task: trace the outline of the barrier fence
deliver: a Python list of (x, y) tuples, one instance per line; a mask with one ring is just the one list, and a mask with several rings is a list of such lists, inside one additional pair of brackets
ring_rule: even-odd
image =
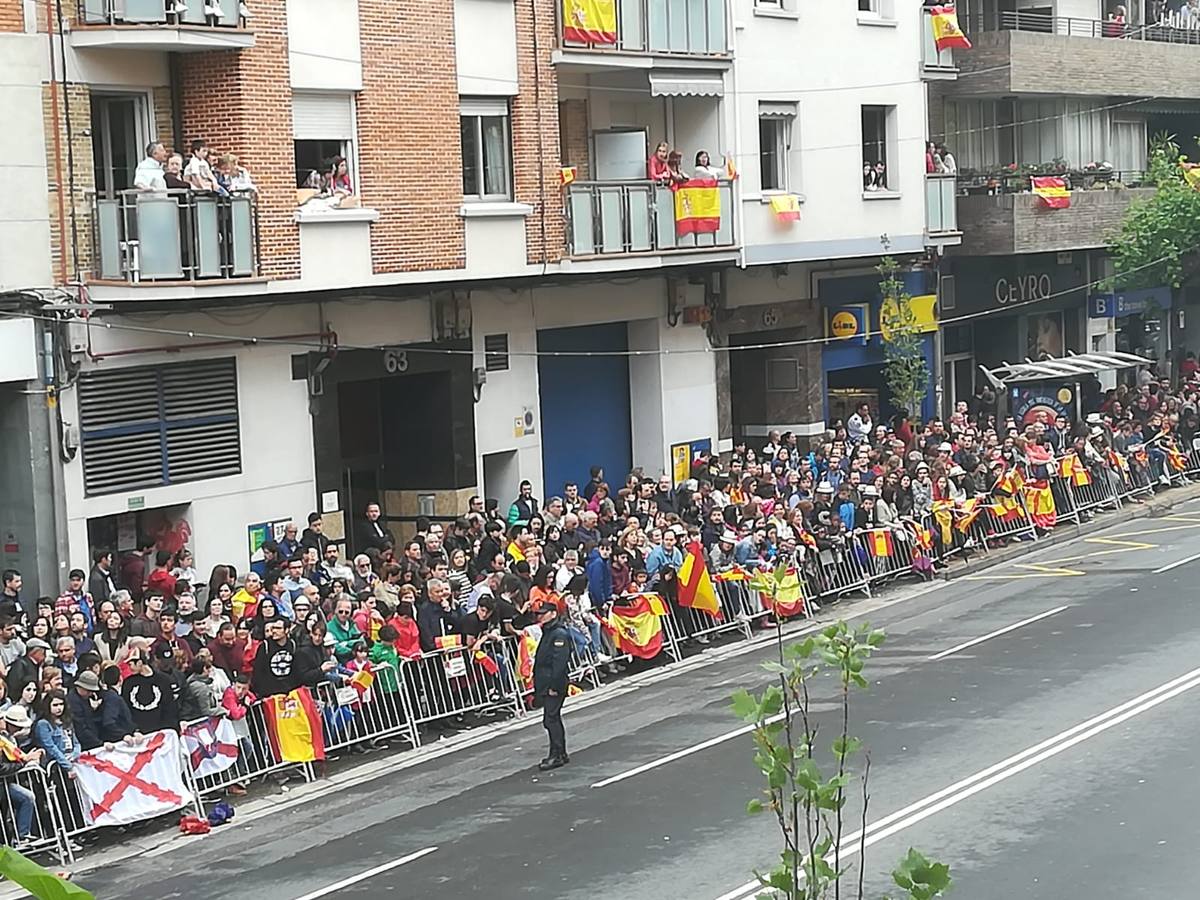
[[(656, 605), (658, 647), (653, 661), (669, 663), (682, 660), (687, 647), (724, 634), (752, 637), (754, 626), (770, 624), (774, 615), (812, 617), (815, 605), (856, 593), (869, 596), (874, 588), (906, 576), (931, 577), (937, 568), (977, 554), (987, 555), (1013, 542), (1036, 542), (1062, 523), (1078, 524), (1153, 492), (1155, 487), (1189, 483), (1200, 474), (1200, 440), (1186, 455), (1169, 447), (1083, 459), (1070, 452), (1041, 468), (1009, 474), (988, 494), (956, 502), (936, 501), (929, 512), (841, 535), (805, 535), (776, 598), (777, 610), (752, 586), (753, 568), (736, 568), (710, 573), (721, 608), (719, 615), (665, 601)], [(448, 637), (447, 645), (395, 666), (375, 663), (367, 677), (319, 683), (311, 689), (317, 737), (326, 752), (349, 750), (393, 737), (419, 748), (423, 731), (477, 724), (489, 718), (526, 716), (532, 708), (535, 639), (511, 636), (470, 649)], [(204, 802), (263, 779), (315, 778), (314, 763), (287, 758), (273, 738), (266, 701), (250, 703), (243, 718), (183, 722), (178, 765), (189, 794), (184, 807), (203, 816)], [(92, 808), (75, 779), (53, 763), (47, 769), (32, 765), (0, 781), (0, 832), (5, 843), (21, 851), (73, 861), (78, 839), (102, 829), (85, 811)], [(641, 653), (616, 651), (611, 638), (589, 624), (588, 634), (576, 633), (569, 670), (572, 683), (599, 687), (602, 669), (609, 661), (630, 662)]]

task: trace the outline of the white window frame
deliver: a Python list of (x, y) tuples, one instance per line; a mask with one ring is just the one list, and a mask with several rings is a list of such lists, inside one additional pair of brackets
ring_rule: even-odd
[[(864, 199), (872, 199), (898, 196), (900, 192), (900, 184), (899, 147), (897, 130), (898, 112), (895, 104), (861, 104), (860, 109), (860, 133), (862, 147), (866, 146), (866, 134), (862, 127), (862, 113), (867, 108), (882, 109), (884, 130), (882, 143), (887, 182), (886, 190), (869, 192), (863, 189)], [(857, 166), (856, 171), (862, 172)], [(872, 160), (873, 164), (879, 160)]]
[[(361, 193), (361, 188), (358, 178), (359, 167), (357, 133), (357, 114), (356, 93), (351, 91), (326, 92), (302, 90), (294, 90), (293, 95), (293, 142), (306, 141), (320, 141), (337, 142), (339, 146), (339, 154), (346, 159), (350, 179), (356, 193)], [(348, 105), (346, 120), (336, 124), (330, 119), (328, 126), (312, 124), (297, 126), (294, 116), (297, 97), (314, 96), (325, 95), (324, 99), (332, 100), (336, 98), (344, 99)]]
[[(473, 134), (476, 153), (476, 177), (481, 193), (467, 194), (464, 184), (463, 200), (471, 203), (480, 202), (485, 203), (512, 202), (514, 194), (514, 162), (511, 113), (508, 97), (488, 97), (484, 98), (462, 97), (460, 101), (460, 137), (463, 120), (474, 119)], [(504, 125), (505, 149), (505, 189), (503, 193), (487, 193), (485, 171), (482, 122), (483, 118), (502, 118)]]
[[(799, 164), (791, 159), (797, 143), (796, 132), (799, 111), (797, 103), (789, 101), (765, 101), (759, 103), (759, 158), (760, 188), (762, 195), (768, 197), (774, 194), (789, 193), (797, 190), (799, 179)], [(763, 151), (762, 132), (764, 123), (769, 123), (775, 127), (775, 151), (777, 186), (767, 187), (761, 180)]]
[(892, 25), (896, 22), (894, 0), (857, 0), (857, 19), (860, 24), (869, 25)]
[(798, 19), (797, 0), (753, 0), (753, 15), (793, 19)]

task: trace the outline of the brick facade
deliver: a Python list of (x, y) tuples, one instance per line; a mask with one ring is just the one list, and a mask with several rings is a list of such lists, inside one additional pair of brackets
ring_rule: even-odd
[[(214, 154), (233, 153), (250, 173), (258, 188), (258, 215), (263, 277), (292, 278), (299, 276), (299, 233), (293, 218), (296, 207), (296, 183), (291, 113), (291, 94), (284, 4), (254, 4), (253, 28), (256, 40), (254, 48), (180, 54), (183, 140), (205, 139)], [(170, 123), (160, 120), (157, 126), (169, 144)]]
[(589, 151), (588, 108), (586, 99), (562, 100), (559, 105), (561, 166), (576, 166), (578, 180), (590, 180)]
[(186, 158), (188, 149), (183, 145), (185, 138), (174, 134), (174, 114), (172, 92), (170, 86), (160, 86), (154, 88), (152, 92), (152, 109), (156, 132), (156, 139), (162, 142), (169, 151), (181, 153)]
[(0, 0), (0, 32), (24, 32), (24, 21), (23, 0)]
[[(54, 117), (51, 84), (42, 84), (43, 118), (47, 156), (47, 179), (49, 194), (52, 269), (56, 283), (61, 281), (62, 263), (65, 257), (68, 282), (90, 270), (92, 239), (92, 212), (90, 196), (96, 189), (91, 134), (90, 88), (86, 85), (68, 84), (65, 93), (59, 85), (57, 89), (57, 123)], [(68, 150), (66, 122), (68, 109), (71, 121), (70, 156)], [(57, 132), (61, 159), (56, 163), (54, 141)], [(59, 203), (60, 191), (64, 200), (63, 210), (64, 218), (60, 218)], [(74, 185), (73, 199), (69, 192), (73, 174)], [(57, 180), (61, 169), (61, 183)], [(78, 247), (78, 258), (73, 252)]]
[(515, 200), (534, 206), (534, 212), (526, 220), (527, 259), (529, 263), (555, 262), (565, 254), (565, 224), (562, 194), (558, 173), (560, 159), (557, 82), (551, 60), (556, 38), (555, 0), (518, 0), (515, 7), (516, 21), (519, 95), (513, 98), (512, 117)]
[(425, 4), (394, 3), (387, 0), (359, 0), (363, 88), (357, 102), (359, 179), (363, 205), (377, 209), (381, 219), (372, 225), (372, 255), (376, 273), (460, 268), (465, 265), (465, 229), (457, 211), (462, 201), (461, 163), (453, 4), (449, 2)]

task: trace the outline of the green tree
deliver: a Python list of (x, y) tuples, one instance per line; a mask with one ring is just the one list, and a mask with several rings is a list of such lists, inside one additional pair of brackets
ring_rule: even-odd
[[(861, 827), (855, 848), (846, 838), (844, 812), (852, 780), (850, 764), (863, 751), (862, 740), (850, 733), (851, 693), (869, 686), (863, 671), (872, 652), (884, 643), (885, 633), (866, 624), (853, 628), (841, 620), (799, 641), (784, 643), (781, 621), (776, 626), (776, 658), (762, 663), (777, 679), (759, 694), (738, 690), (732, 697), (733, 712), (754, 727), (755, 763), (767, 783), (760, 796), (748, 801), (748, 813), (773, 815), (783, 841), (778, 864), (768, 872), (753, 872), (764, 889), (760, 900), (840, 900), (844, 888), (847, 897), (863, 898), (870, 761), (867, 755), (860, 780), (862, 794)], [(893, 880), (912, 900), (935, 900), (950, 887), (949, 867), (929, 860), (912, 848), (892, 873)], [(817, 762), (818, 736), (809, 684), (826, 671), (836, 675), (840, 702), (837, 728), (829, 747), (835, 765), (829, 774)], [(749, 587), (777, 599), (788, 569), (781, 567), (770, 573), (757, 572)], [(856, 885), (842, 887), (849, 870), (842, 864), (848, 849), (856, 849), (860, 857)]]
[(1133, 203), (1127, 211), (1117, 232), (1111, 239), (1114, 268), (1114, 286), (1120, 288), (1140, 288), (1166, 284), (1177, 289), (1200, 275), (1200, 192), (1187, 183), (1184, 177), (1184, 165), (1189, 163), (1172, 136), (1161, 132), (1152, 139), (1149, 155), (1149, 182), (1157, 189), (1151, 197)]
[(881, 277), (879, 285), (882, 298), (880, 318), (884, 355), (884, 376), (894, 405), (910, 413), (918, 411), (928, 391), (930, 375), (924, 352), (924, 337), (918, 328), (911, 297), (905, 289), (895, 260), (891, 256), (883, 258), (877, 269)]

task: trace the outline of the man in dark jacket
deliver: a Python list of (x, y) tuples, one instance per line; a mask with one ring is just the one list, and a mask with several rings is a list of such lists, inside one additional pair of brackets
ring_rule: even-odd
[(371, 547), (381, 551), (386, 548), (395, 546), (395, 539), (392, 533), (381, 519), (381, 509), (379, 504), (373, 502), (368, 504), (365, 510), (365, 518), (359, 523), (357, 547), (358, 552), (362, 552)]
[(94, 672), (85, 671), (80, 673), (68, 695), (68, 704), (76, 736), (82, 750), (86, 751), (105, 745), (119, 742), (132, 743), (139, 737), (129, 709), (121, 697), (113, 691), (104, 689)]
[(313, 512), (308, 517), (308, 526), (301, 536), (300, 547), (313, 547), (317, 549), (319, 559), (324, 559), (326, 549), (330, 543), (330, 539), (322, 533), (323, 525), (323, 518), (319, 513)]
[(252, 686), (255, 693), (261, 697), (288, 693), (298, 685), (294, 671), (297, 646), (287, 635), (286, 626), (284, 620), (275, 620), (266, 625), (266, 638), (260, 645), (253, 665)]
[(543, 706), (543, 726), (548, 732), (550, 748), (547, 757), (539, 763), (539, 770), (544, 771), (555, 769), (569, 762), (567, 751), (565, 730), (561, 716), (562, 706), (568, 691), (568, 674), (571, 649), (571, 641), (564, 624), (559, 620), (557, 606), (543, 601), (534, 611), (542, 630), (534, 662), (534, 696)]
[[(128, 706), (136, 728), (144, 734), (164, 729), (178, 730), (180, 721), (178, 699), (171, 679), (163, 673), (152, 668), (145, 649), (131, 653), (128, 662), (132, 673), (124, 680), (122, 687), (122, 697)], [(171, 652), (169, 647), (163, 645), (159, 652)]]
[(88, 589), (97, 608), (105, 601), (111, 599), (116, 590), (112, 572), (112, 552), (101, 548), (93, 554), (94, 565), (89, 576)]
[(31, 682), (40, 685), (42, 671), (50, 645), (37, 637), (27, 640), (25, 655), (14, 660), (10, 666), (7, 675), (7, 695), (11, 698), (19, 698), (24, 687)]

